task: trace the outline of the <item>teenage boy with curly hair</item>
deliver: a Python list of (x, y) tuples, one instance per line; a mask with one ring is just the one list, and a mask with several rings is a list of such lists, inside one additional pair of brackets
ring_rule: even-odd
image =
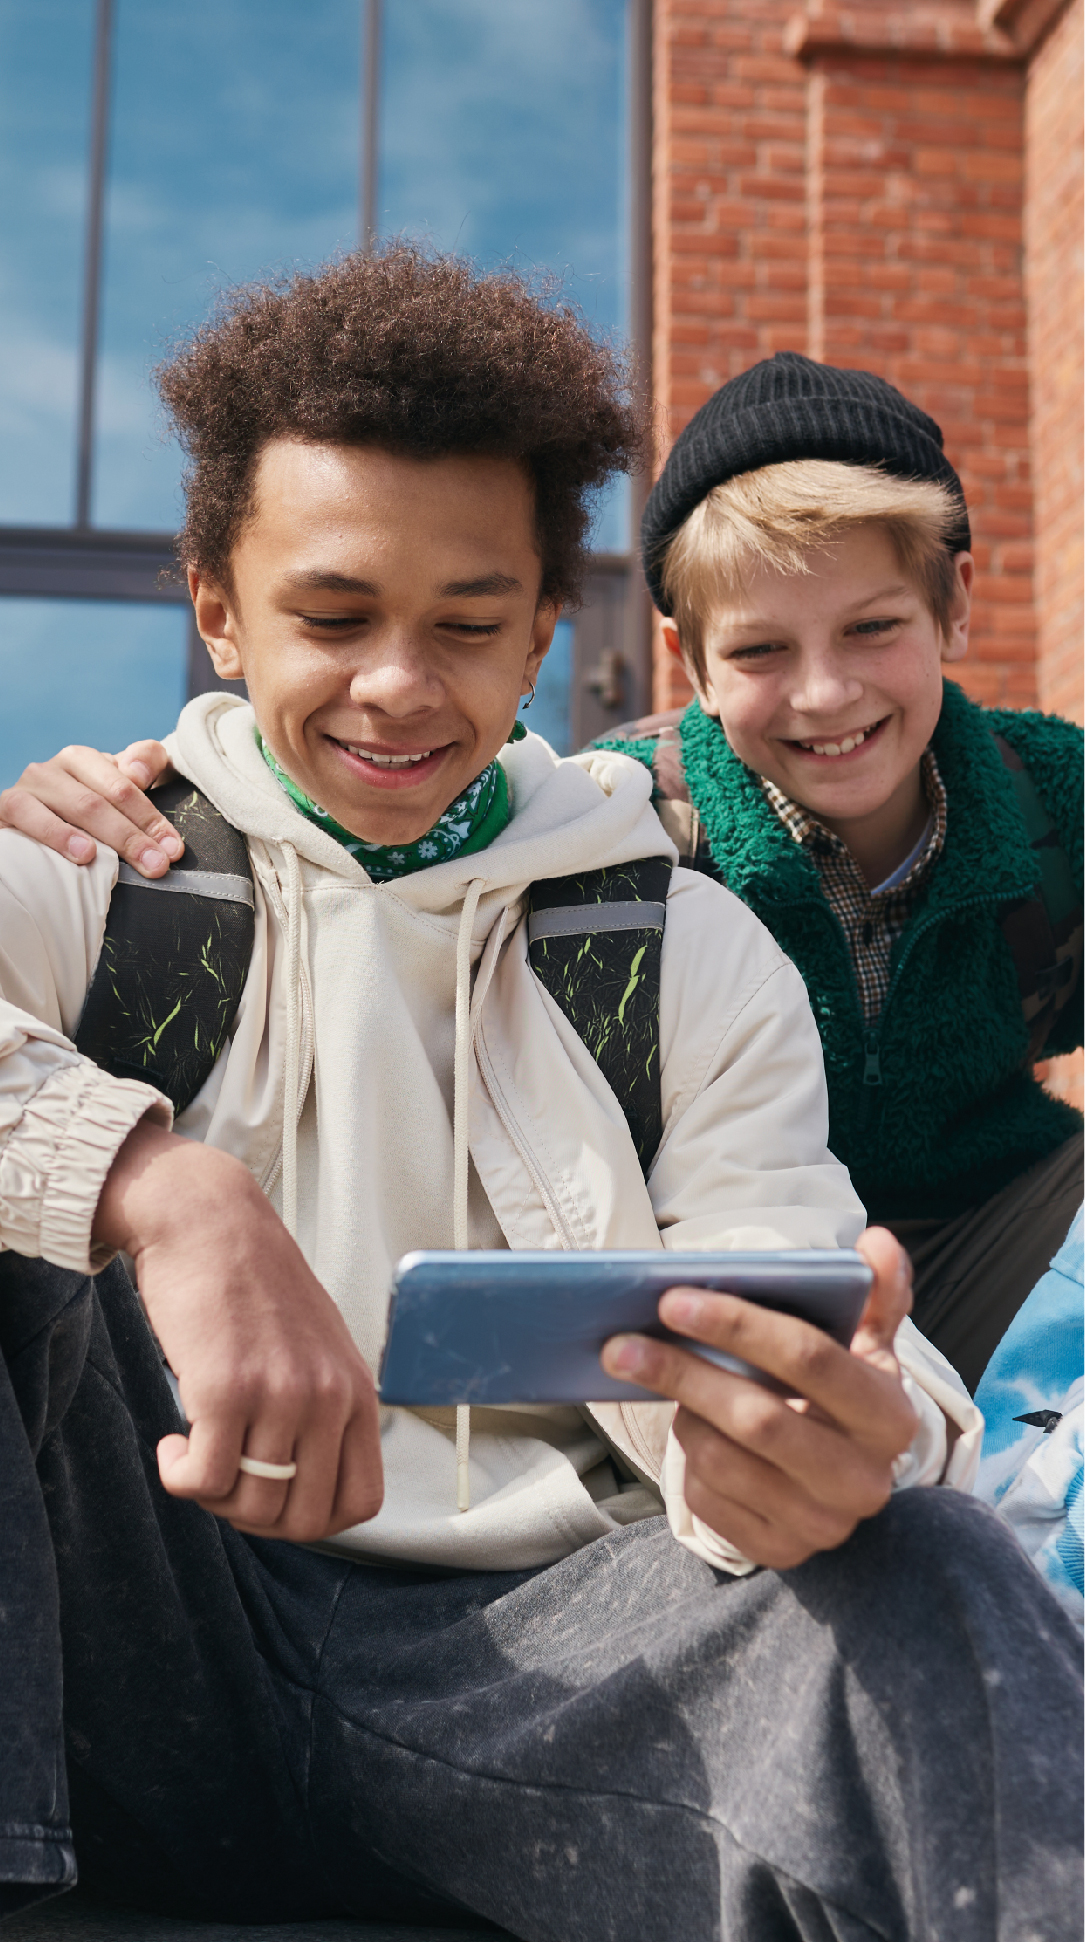
[[(1, 1530), (0, 1908), (85, 1879), (127, 1902), (236, 1922), (344, 1911), (403, 1922), (486, 1916), (524, 1938), (1012, 1935), (1071, 1932), (1077, 1828), (1067, 1785), (1077, 1676), (1072, 1628), (989, 1515), (945, 1484), (971, 1477), (979, 1420), (959, 1381), (910, 1326), (904, 1252), (864, 1218), (845, 1171), (829, 1152), (821, 1052), (800, 976), (747, 908), (696, 872), (671, 872), (657, 997), (663, 1134), (644, 1174), (618, 1097), (529, 962), (524, 903), (531, 884), (672, 855), (642, 765), (604, 751), (566, 762), (513, 726), (582, 565), (586, 493), (633, 456), (639, 432), (610, 353), (516, 282), (398, 249), (239, 298), (166, 369), (162, 385), (192, 458), (183, 551), (199, 628), (222, 675), (247, 679), (250, 704), (217, 693), (189, 704), (169, 745), (174, 764), (244, 837), (254, 887), (254, 937), (240, 1008), (215, 1068), (172, 1131), (162, 1093), (83, 1058), (73, 1041), (120, 868), (106, 848), (82, 871), (18, 833), (0, 832), (0, 1342), (0, 1471), (12, 1500)], [(372, 1384), (393, 1261), (410, 1247), (795, 1247), (860, 1242), (876, 1276), (850, 1352), (794, 1318), (678, 1288), (661, 1305), (675, 1330), (755, 1362), (780, 1379), (780, 1396), (664, 1342), (617, 1338), (604, 1360), (660, 1397), (656, 1403), (477, 1413), (469, 1451), (451, 1412), (378, 1410)], [(123, 1257), (184, 1403), (183, 1420)]]

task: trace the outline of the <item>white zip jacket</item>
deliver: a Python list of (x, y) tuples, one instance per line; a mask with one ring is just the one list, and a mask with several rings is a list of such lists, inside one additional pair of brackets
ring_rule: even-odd
[[(537, 736), (503, 751), (514, 815), (489, 849), (379, 886), (335, 839), (300, 816), (258, 753), (248, 704), (214, 693), (188, 704), (169, 746), (175, 763), (247, 837), (257, 888), (253, 958), (230, 1044), (176, 1130), (236, 1154), (270, 1195), (375, 1370), (383, 1340), (392, 1267), (411, 1248), (757, 1248), (852, 1245), (864, 1220), (846, 1172), (827, 1150), (827, 1104), (819, 1041), (801, 977), (749, 909), (703, 876), (673, 871), (662, 955), (660, 1016), (663, 1140), (646, 1183), (620, 1106), (583, 1043), (529, 970), (524, 895), (531, 881), (673, 851), (650, 805), (651, 778), (643, 766), (606, 752), (560, 761)], [(386, 1499), (378, 1518), (333, 1540), (351, 1553), (477, 1569), (541, 1566), (664, 1503), (676, 1537), (718, 1566), (748, 1568), (728, 1544), (691, 1517), (683, 1497), (683, 1453), (669, 1432), (669, 1403), (471, 1412), (468, 1510), (458, 1510), (455, 1411), (381, 1410)], [(146, 1110), (169, 1120), (169, 1107), (151, 1087), (112, 1078), (79, 1056), (70, 1043), (101, 945), (118, 859), (106, 849), (82, 871), (17, 834), (0, 830), (0, 1245), (83, 1272), (104, 1264), (92, 1256), (89, 1232), (102, 1183), (121, 1141)], [(897, 1482), (972, 1484), (983, 1422), (952, 1368), (905, 1322), (896, 1345), (920, 1427)]]

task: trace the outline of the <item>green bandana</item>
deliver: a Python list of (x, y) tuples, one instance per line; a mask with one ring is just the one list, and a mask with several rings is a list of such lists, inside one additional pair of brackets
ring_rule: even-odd
[(473, 854), (487, 847), (506, 827), (511, 817), (507, 780), (501, 764), (494, 760), (443, 813), (431, 829), (414, 842), (388, 847), (368, 843), (340, 826), (326, 811), (311, 801), (283, 770), (257, 730), (256, 742), (271, 772), (305, 818), (328, 832), (356, 858), (375, 882), (389, 881), (461, 855)]

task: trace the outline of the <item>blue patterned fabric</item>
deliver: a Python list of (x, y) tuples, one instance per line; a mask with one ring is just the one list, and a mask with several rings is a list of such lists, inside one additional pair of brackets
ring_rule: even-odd
[(1080, 1209), (1065, 1242), (1017, 1315), (987, 1367), (975, 1397), (986, 1424), (976, 1495), (990, 1503), (1007, 1523), (1064, 1608), (1081, 1628), (1085, 1620), (1083, 1557), (1083, 1399), (1085, 1392), (1085, 1321), (1083, 1310), (1083, 1215)]

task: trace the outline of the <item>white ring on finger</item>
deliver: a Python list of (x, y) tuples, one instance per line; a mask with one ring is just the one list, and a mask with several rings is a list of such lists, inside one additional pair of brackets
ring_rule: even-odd
[(289, 1481), (297, 1475), (297, 1463), (292, 1461), (286, 1464), (276, 1464), (244, 1455), (240, 1455), (238, 1462), (240, 1471), (252, 1476), (273, 1481)]

